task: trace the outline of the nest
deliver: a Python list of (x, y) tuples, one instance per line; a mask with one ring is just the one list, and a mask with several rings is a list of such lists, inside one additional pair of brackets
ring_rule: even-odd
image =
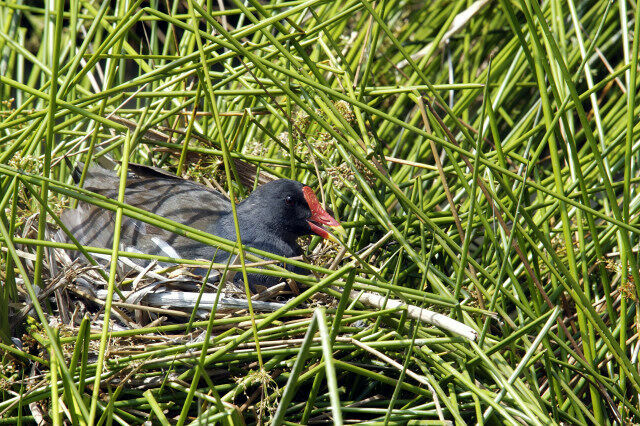
[[(145, 268), (126, 257), (119, 256), (115, 283), (116, 290), (113, 294), (111, 326), (114, 331), (140, 328), (182, 322), (187, 318), (206, 319), (214, 311), (216, 318), (244, 316), (249, 312), (245, 289), (233, 282), (233, 272), (229, 271), (218, 295), (219, 282), (223, 271), (212, 269), (208, 279), (192, 273), (193, 266), (187, 265), (163, 266), (152, 260)], [(43, 287), (36, 288), (40, 304), (48, 300), (54, 305), (55, 316), (59, 318), (61, 324), (78, 327), (85, 316), (90, 318), (92, 328), (101, 329), (104, 315), (104, 307), (108, 293), (108, 266), (111, 256), (94, 253), (93, 257), (101, 264), (95, 266), (73, 259), (66, 250), (46, 247), (43, 274)], [(253, 312), (272, 312), (283, 307), (283, 303), (294, 294), (286, 281), (270, 288), (260, 287), (256, 293), (251, 294)], [(13, 323), (19, 325), (33, 308), (22, 279), (18, 279), (17, 283), (20, 299), (14, 306), (19, 308)], [(37, 232), (37, 213), (27, 219), (22, 237), (35, 239)], [(27, 247), (19, 247), (19, 252), (30, 275), (34, 273), (35, 255), (29, 252)], [(312, 257), (325, 258), (326, 247), (318, 245)], [(297, 285), (291, 285), (297, 291)]]

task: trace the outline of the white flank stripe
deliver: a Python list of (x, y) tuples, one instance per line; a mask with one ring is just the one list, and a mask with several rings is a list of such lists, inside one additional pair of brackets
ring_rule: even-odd
[(168, 256), (174, 258), (181, 258), (171, 245), (162, 240), (157, 237), (152, 237), (151, 240), (154, 243), (160, 248), (160, 250)]

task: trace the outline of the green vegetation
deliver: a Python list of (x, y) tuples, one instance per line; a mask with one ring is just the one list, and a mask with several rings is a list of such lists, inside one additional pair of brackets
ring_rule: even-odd
[[(637, 74), (640, 21), (636, 2), (498, 0), (413, 2), (352, 0), (340, 1), (138, 1), (51, 0), (44, 2), (0, 1), (0, 424), (68, 423), (72, 424), (301, 423), (319, 422), (549, 424), (628, 424), (640, 422), (638, 241), (640, 237)], [(301, 277), (270, 264), (273, 273), (296, 279), (300, 288), (275, 297), (283, 306), (273, 313), (251, 308), (230, 314), (218, 310), (218, 297), (205, 317), (193, 309), (120, 302), (123, 292), (176, 275), (163, 289), (222, 295), (192, 280), (179, 287), (192, 260), (182, 260), (182, 267), (125, 277), (116, 270), (69, 263), (60, 249), (76, 247), (52, 241), (62, 209), (85, 201), (237, 251), (235, 244), (88, 192), (72, 182), (70, 165), (108, 158), (156, 166), (244, 198), (258, 183), (275, 176), (293, 178), (312, 186), (349, 232), (343, 245), (330, 245), (316, 238), (305, 241), (306, 259), (291, 261), (313, 272)], [(472, 327), (472, 336), (437, 326), (419, 315), (422, 307)], [(213, 265), (222, 272), (251, 270), (257, 251), (247, 249), (238, 265)], [(105, 299), (81, 291), (82, 286), (108, 291)], [(89, 258), (113, 253), (88, 247)]]

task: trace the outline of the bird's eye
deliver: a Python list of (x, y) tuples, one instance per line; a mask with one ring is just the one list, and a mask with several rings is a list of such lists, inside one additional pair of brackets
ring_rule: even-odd
[(294, 201), (292, 196), (287, 196), (286, 195), (285, 200), (286, 205), (291, 206), (294, 204)]

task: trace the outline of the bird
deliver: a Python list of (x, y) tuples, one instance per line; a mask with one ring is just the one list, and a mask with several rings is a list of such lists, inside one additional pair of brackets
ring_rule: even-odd
[[(293, 257), (303, 254), (297, 242), (298, 237), (315, 234), (329, 240), (338, 241), (335, 235), (345, 236), (346, 232), (340, 223), (323, 208), (312, 189), (295, 180), (279, 179), (260, 185), (245, 199), (237, 205), (237, 218), (242, 244), (251, 247), (285, 257)], [(201, 184), (181, 178), (162, 169), (129, 162), (124, 199), (125, 203), (174, 221), (229, 240), (237, 241), (231, 202), (219, 192)], [(231, 254), (217, 247), (188, 238), (123, 215), (120, 238), (121, 250), (186, 259), (208, 259), (219, 263), (226, 262)], [(115, 212), (81, 201), (76, 208), (63, 211), (60, 220), (81, 245), (105, 248), (112, 248), (115, 219)], [(94, 164), (88, 168), (83, 188), (116, 200), (120, 179), (116, 171)], [(281, 281), (280, 277), (249, 273), (250, 288), (269, 287)], [(79, 163), (72, 172), (74, 182), (79, 183), (83, 164)], [(302, 269), (286, 266), (290, 271), (307, 273)], [(207, 269), (196, 269), (196, 274), (205, 275)], [(234, 281), (242, 278), (242, 274), (235, 274)], [(57, 239), (70, 240), (64, 235)], [(136, 263), (149, 262), (136, 259)]]

